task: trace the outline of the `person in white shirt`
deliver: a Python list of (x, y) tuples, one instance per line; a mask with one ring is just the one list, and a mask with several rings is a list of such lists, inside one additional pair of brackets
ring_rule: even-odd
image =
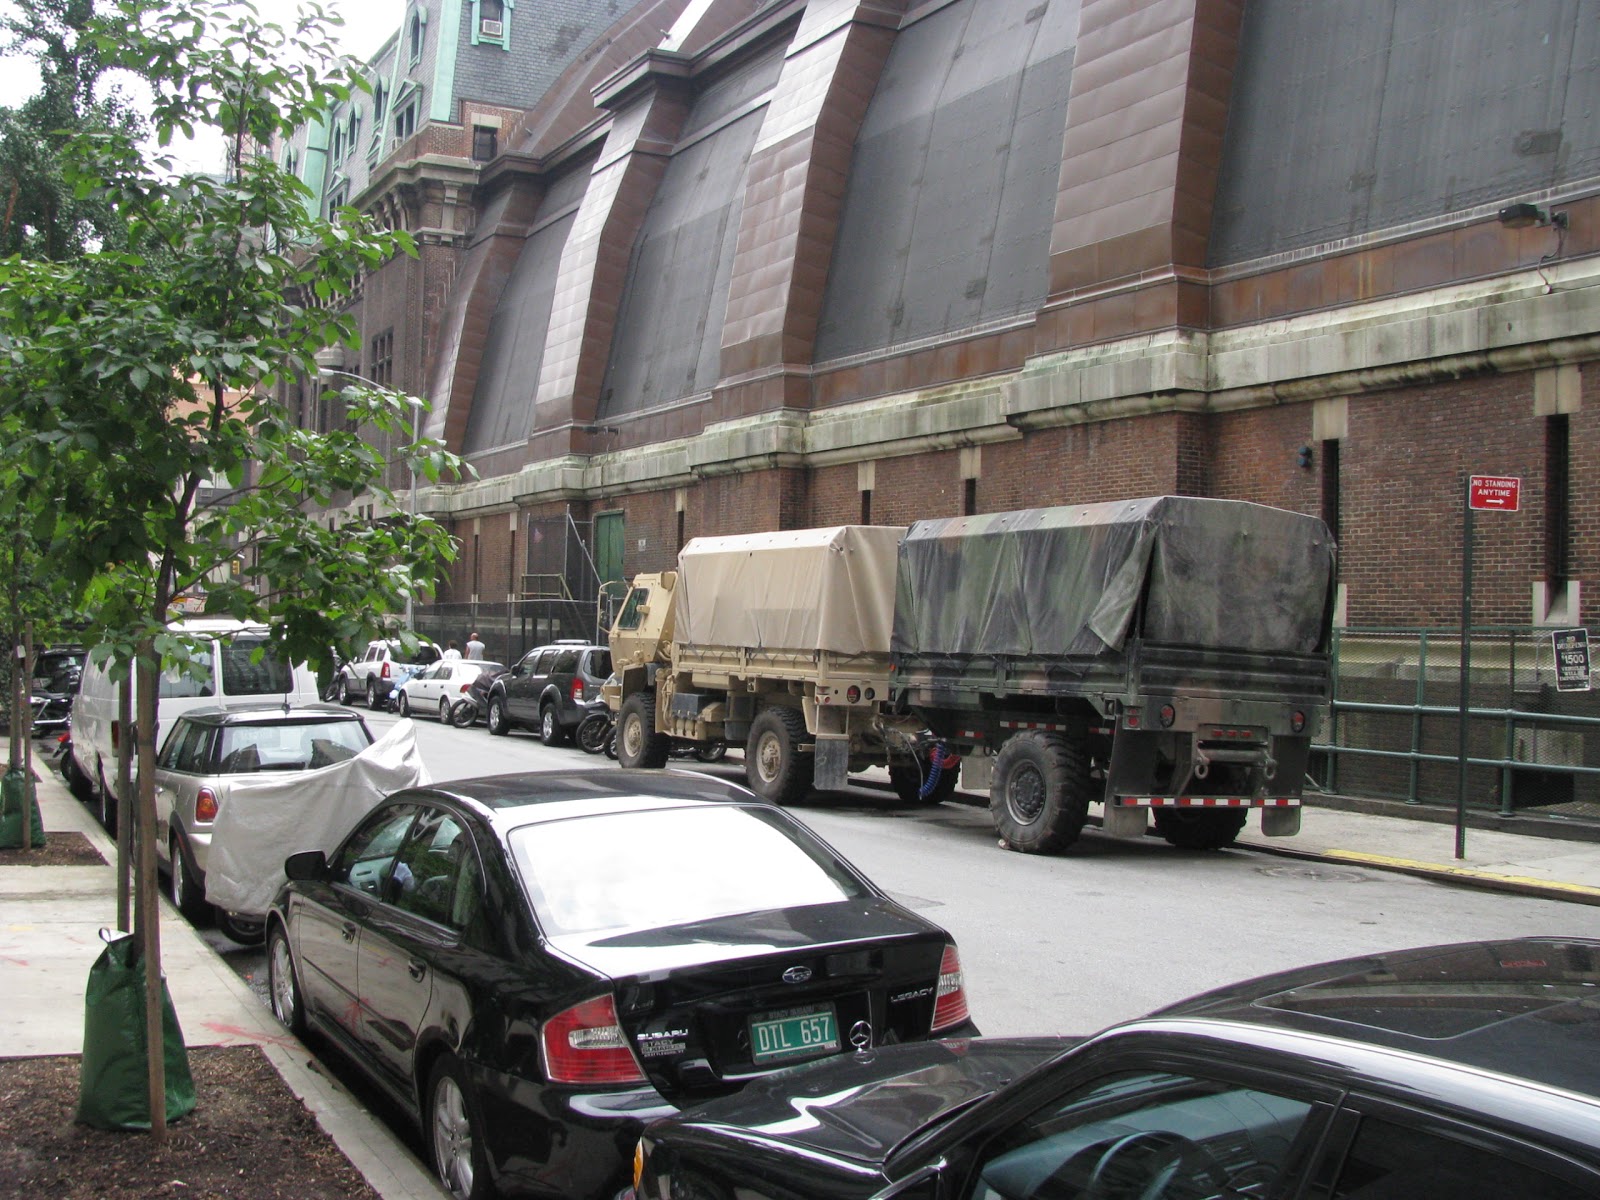
[(466, 647), (466, 659), (472, 661), (482, 661), (485, 657), (485, 645), (480, 639), (477, 631), (473, 631), (470, 635)]
[(457, 661), (462, 659), (462, 654), (455, 641), (450, 641), (445, 651), (442, 656), (442, 661)]

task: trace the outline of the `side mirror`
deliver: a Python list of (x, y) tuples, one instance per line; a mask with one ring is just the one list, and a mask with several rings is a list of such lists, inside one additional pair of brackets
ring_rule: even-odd
[(298, 882), (314, 882), (327, 878), (328, 865), (325, 853), (319, 849), (295, 853), (286, 859), (284, 865), (284, 872), (288, 880)]

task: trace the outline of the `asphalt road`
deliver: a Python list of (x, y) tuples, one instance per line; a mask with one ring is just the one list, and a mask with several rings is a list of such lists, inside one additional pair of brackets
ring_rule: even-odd
[[(1085, 1033), (1219, 984), (1304, 963), (1408, 945), (1520, 935), (1594, 932), (1594, 910), (1553, 901), (1476, 891), (1397, 874), (1289, 860), (1245, 849), (1210, 853), (1178, 851), (1155, 837), (1127, 843), (1090, 832), (1065, 856), (1028, 856), (1000, 850), (979, 799), (909, 811), (885, 807), (883, 790), (861, 786), (812, 798), (792, 810), (885, 889), (950, 930), (960, 944), (972, 1011), (983, 1031), (990, 1034)], [(569, 748), (546, 748), (529, 732), (492, 738), (482, 726), (465, 731), (418, 719), (415, 730), (425, 760), (436, 781), (513, 771), (612, 767), (610, 760)], [(264, 996), (265, 970), (260, 952), (240, 950), (214, 932), (209, 937)], [(683, 761), (672, 765), (743, 780), (737, 757), (710, 767)], [(377, 736), (397, 719), (388, 714), (367, 713)]]

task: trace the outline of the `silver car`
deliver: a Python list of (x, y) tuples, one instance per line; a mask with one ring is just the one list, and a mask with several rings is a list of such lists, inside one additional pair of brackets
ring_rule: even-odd
[[(155, 801), (159, 868), (170, 876), (172, 901), (187, 918), (198, 921), (213, 913), (205, 898), (205, 872), (215, 819), (236, 783), (289, 772), (319, 769), (356, 756), (372, 744), (374, 738), (359, 713), (327, 704), (288, 708), (280, 705), (193, 709), (179, 716), (158, 754)], [(261, 939), (261, 925), (215, 910), (216, 926), (234, 940), (250, 945)]]
[(451, 707), (467, 694), (473, 682), (482, 674), (504, 672), (503, 664), (481, 660), (444, 660), (410, 677), (400, 688), (398, 703), (399, 715), (413, 717), (421, 715), (437, 716), (442, 723), (448, 721)]

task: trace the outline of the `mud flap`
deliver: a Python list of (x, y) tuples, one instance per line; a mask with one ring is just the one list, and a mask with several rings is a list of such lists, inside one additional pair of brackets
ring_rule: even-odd
[(850, 753), (848, 736), (817, 734), (814, 745), (813, 787), (821, 791), (840, 790), (847, 786)]
[(1270, 837), (1284, 837), (1299, 834), (1301, 827), (1301, 805), (1263, 808), (1261, 822), (1263, 836)]
[(1148, 824), (1148, 809), (1141, 806), (1123, 806), (1107, 803), (1104, 810), (1102, 830), (1106, 835), (1121, 838), (1136, 838), (1144, 835)]

